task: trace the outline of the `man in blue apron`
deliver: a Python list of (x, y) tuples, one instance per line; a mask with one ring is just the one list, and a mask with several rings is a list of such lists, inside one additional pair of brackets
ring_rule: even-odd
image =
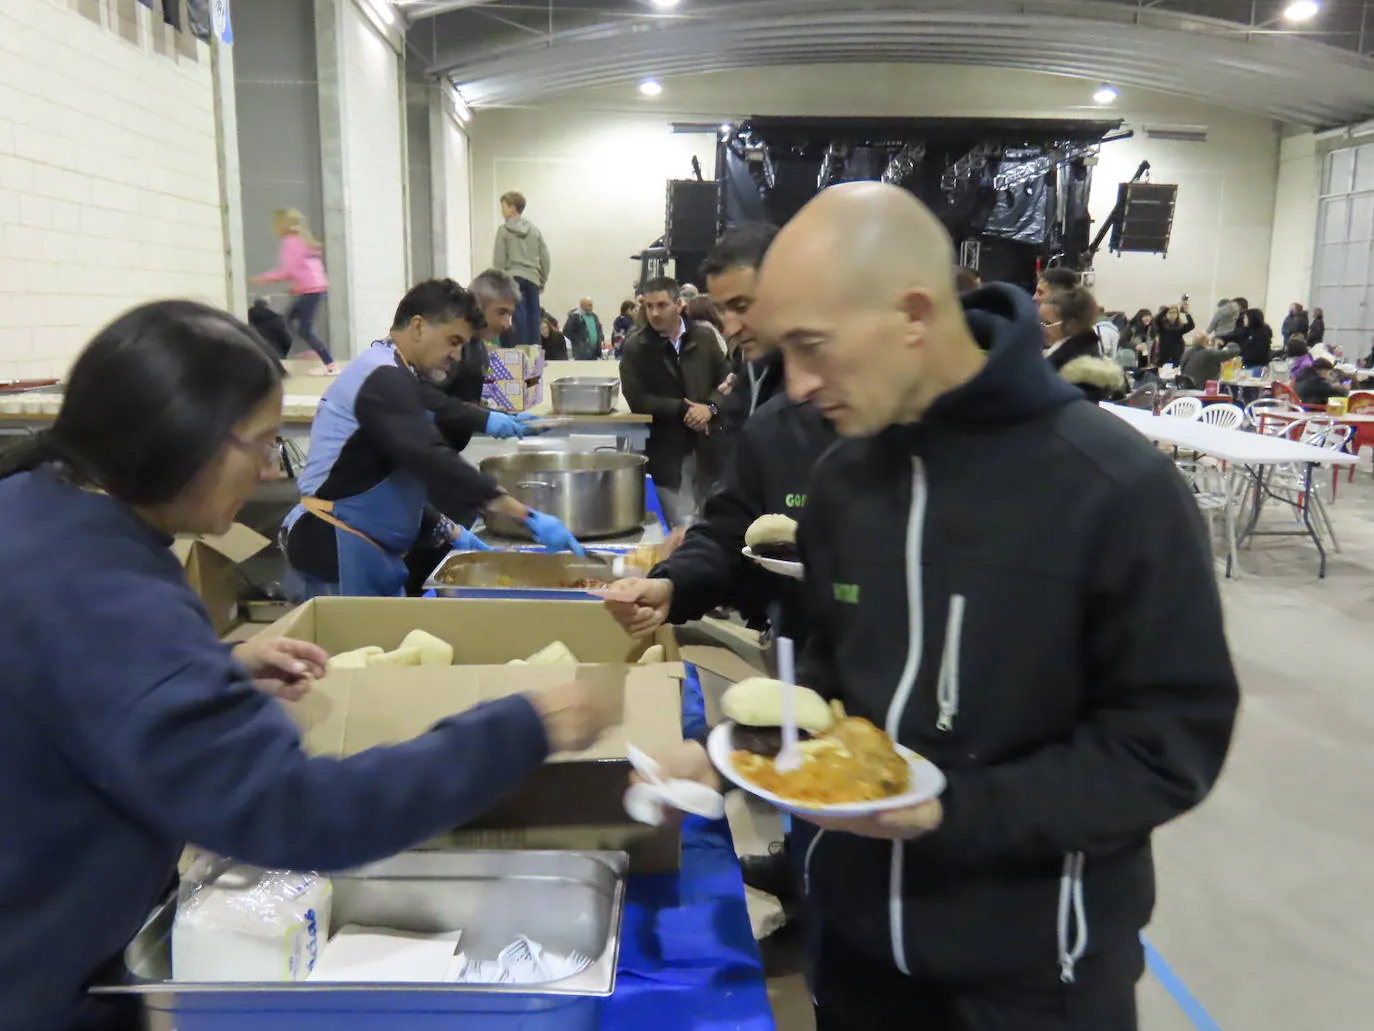
[(307, 465), (299, 481), (303, 501), (285, 520), (285, 553), (291, 569), (304, 583), (300, 595), (400, 596), (407, 580), (406, 553), (423, 537), (445, 533), (461, 545), (472, 546), (475, 538), (445, 518), (473, 507), (524, 522), (537, 542), (552, 550), (582, 550), (559, 519), (529, 509), (461, 457), (435, 425), (435, 414), (448, 400), (432, 383), (484, 325), (482, 312), (473, 295), (452, 280), (432, 280), (414, 287), (399, 304), (390, 335), (353, 360), (323, 396), (313, 424)]

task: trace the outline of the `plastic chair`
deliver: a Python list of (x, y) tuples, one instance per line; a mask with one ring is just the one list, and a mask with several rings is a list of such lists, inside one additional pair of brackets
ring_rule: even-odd
[(1206, 407), (1202, 410), (1199, 421), (1205, 424), (1228, 429), (1240, 429), (1245, 421), (1245, 411), (1235, 404), (1215, 404)]
[(1374, 391), (1366, 390), (1357, 390), (1350, 393), (1348, 400), (1347, 411), (1351, 414), (1368, 414), (1374, 411)]
[(1171, 401), (1161, 410), (1160, 415), (1171, 416), (1191, 421), (1197, 420), (1205, 408), (1200, 399), (1193, 397), (1180, 397)]
[(1301, 402), (1300, 398), (1290, 385), (1286, 381), (1276, 379), (1273, 383), (1271, 389), (1274, 398), (1283, 400), (1297, 406), (1301, 407)]

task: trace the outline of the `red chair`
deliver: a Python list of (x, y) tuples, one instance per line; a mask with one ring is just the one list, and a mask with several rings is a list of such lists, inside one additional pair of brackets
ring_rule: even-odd
[[(1347, 410), (1349, 414), (1374, 414), (1374, 391), (1366, 390), (1356, 390), (1349, 395)], [(1374, 447), (1374, 424), (1353, 424), (1354, 436), (1350, 446), (1352, 453), (1358, 456), (1361, 447), (1366, 446)], [(1348, 479), (1352, 482), (1357, 467), (1353, 466), (1349, 469)]]

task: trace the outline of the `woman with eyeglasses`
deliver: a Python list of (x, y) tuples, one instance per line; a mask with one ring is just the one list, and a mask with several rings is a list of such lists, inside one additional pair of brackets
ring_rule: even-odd
[(1045, 356), (1057, 371), (1078, 358), (1100, 356), (1100, 339), (1094, 327), (1098, 309), (1097, 301), (1085, 287), (1078, 286), (1052, 293), (1039, 304), (1041, 322), (1046, 338)]
[(122, 949), (172, 882), (184, 842), (263, 867), (336, 870), (384, 858), (471, 819), (513, 790), (553, 752), (586, 747), (611, 720), (610, 706), (597, 691), (576, 684), (490, 703), (443, 721), (410, 743), (339, 759), (306, 756), (295, 727), (276, 696), (297, 697), (325, 672), (326, 654), (312, 644), (282, 640), (222, 646), (170, 547), (176, 534), (224, 533), (259, 482), (276, 477), (282, 370), (246, 326), (228, 314), (192, 302), (161, 302), (134, 309), (100, 332), (75, 361), (53, 429), (0, 455), (0, 648), (7, 670), (0, 682), (0, 790), (5, 812), (0, 839), (0, 1009), (3, 1027), (109, 1031), (140, 1026), (131, 1004), (86, 997), (87, 986), (108, 979)]

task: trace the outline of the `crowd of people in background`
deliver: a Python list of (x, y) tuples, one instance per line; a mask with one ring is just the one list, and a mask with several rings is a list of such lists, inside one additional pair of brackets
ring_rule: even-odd
[[(1050, 267), (1039, 276), (1035, 295), (1046, 340), (1045, 357), (1061, 375), (1094, 396), (1106, 399), (1121, 397), (1131, 388), (1170, 372), (1173, 385), (1196, 390), (1221, 379), (1225, 363), (1238, 358), (1246, 376), (1260, 379), (1275, 361), (1287, 361), (1286, 381), (1304, 404), (1321, 404), (1346, 393), (1337, 369), (1342, 353), (1325, 343), (1325, 312), (1294, 302), (1276, 331), (1261, 309), (1252, 307), (1244, 296), (1219, 300), (1204, 330), (1198, 326), (1187, 294), (1177, 303), (1137, 310), (1133, 316), (1105, 312), (1074, 270)], [(1108, 360), (1120, 371), (1108, 369)]]

